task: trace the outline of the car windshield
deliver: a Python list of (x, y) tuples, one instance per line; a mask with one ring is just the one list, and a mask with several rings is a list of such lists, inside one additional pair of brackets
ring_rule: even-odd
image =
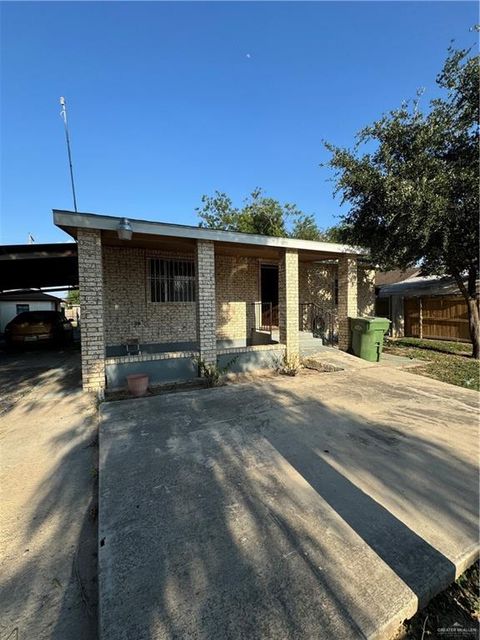
[(53, 322), (59, 319), (60, 314), (55, 311), (33, 311), (29, 312), (23, 312), (16, 316), (14, 320), (15, 324), (26, 323)]

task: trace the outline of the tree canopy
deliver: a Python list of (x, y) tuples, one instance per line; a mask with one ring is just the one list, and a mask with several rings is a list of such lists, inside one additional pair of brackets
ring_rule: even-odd
[(278, 200), (265, 196), (261, 188), (256, 188), (244, 201), (241, 207), (234, 206), (231, 198), (225, 193), (216, 191), (213, 196), (203, 195), (202, 200), (202, 206), (196, 209), (201, 220), (199, 226), (217, 229), (282, 237), (288, 237), (311, 240), (335, 241), (333, 228), (323, 230), (319, 228), (313, 215), (305, 214), (295, 204), (287, 203), (281, 204)]
[(77, 288), (76, 290), (70, 289), (67, 294), (66, 301), (68, 305), (76, 305), (80, 304), (80, 296), (79, 291)]
[(337, 193), (341, 194), (341, 201), (350, 205), (349, 211), (342, 217), (339, 236), (345, 242), (370, 248), (372, 259), (385, 269), (419, 266), (424, 274), (447, 274), (454, 277), (468, 304), (471, 334), (475, 356), (479, 355), (478, 335), (479, 325), (478, 302), (475, 283), (478, 276), (479, 229), (478, 224), (479, 198), (479, 97), (478, 56), (472, 56), (469, 50), (450, 48), (443, 69), (435, 79), (442, 91), (441, 97), (431, 100), (427, 109), (421, 110), (421, 96), (386, 115), (359, 132), (353, 149), (340, 148), (330, 143), (324, 143), (331, 154), (328, 164), (334, 171)]

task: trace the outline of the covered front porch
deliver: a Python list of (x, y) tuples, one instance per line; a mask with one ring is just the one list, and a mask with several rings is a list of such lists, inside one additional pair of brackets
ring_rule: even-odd
[[(86, 214), (55, 212), (55, 222), (78, 240), (82, 334), (82, 364), (84, 389), (93, 390), (122, 386), (128, 373), (147, 372), (153, 384), (194, 378), (198, 376), (198, 362), (223, 369), (241, 371), (274, 366), (285, 358), (292, 359), (301, 355), (303, 339), (338, 345), (340, 349), (348, 349), (348, 316), (356, 315), (358, 310), (359, 272), (358, 258), (363, 254), (354, 248), (333, 244), (253, 235)], [(128, 237), (118, 231), (126, 224)]]

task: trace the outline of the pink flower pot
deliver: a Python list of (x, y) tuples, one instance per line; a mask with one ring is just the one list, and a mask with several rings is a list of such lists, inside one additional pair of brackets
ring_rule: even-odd
[(129, 392), (134, 396), (139, 397), (145, 395), (148, 390), (149, 378), (147, 374), (132, 374), (127, 376), (127, 383)]

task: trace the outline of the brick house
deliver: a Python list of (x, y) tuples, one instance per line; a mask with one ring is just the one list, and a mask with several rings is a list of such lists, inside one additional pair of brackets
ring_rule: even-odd
[(54, 210), (54, 223), (76, 239), (78, 247), (79, 280), (82, 327), (82, 369), (84, 389), (101, 393), (104, 389), (124, 386), (127, 373), (148, 372), (152, 384), (195, 378), (199, 373), (193, 357), (201, 358), (205, 363), (223, 366), (234, 359), (233, 370), (242, 371), (271, 366), (284, 356), (299, 356), (303, 336), (321, 335), (326, 341), (337, 342), (340, 349), (348, 349), (348, 316), (372, 314), (374, 302), (374, 271), (366, 264), (363, 250), (338, 244), (247, 234), (101, 215)]

